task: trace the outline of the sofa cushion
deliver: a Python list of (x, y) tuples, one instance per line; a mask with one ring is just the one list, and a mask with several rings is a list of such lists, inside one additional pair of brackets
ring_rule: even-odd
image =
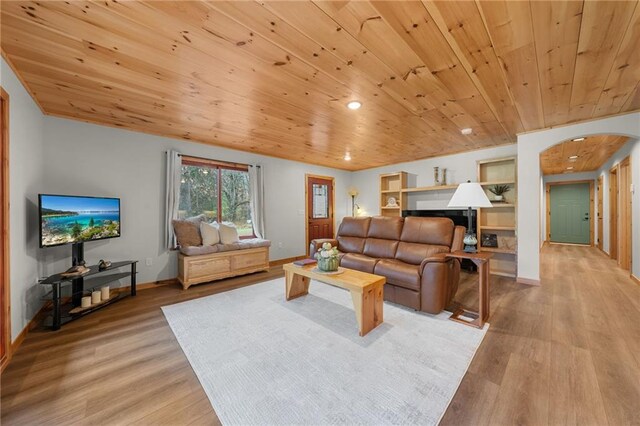
[(337, 235), (339, 236), (356, 237), (365, 238), (368, 232), (371, 220), (371, 218), (369, 217), (353, 218), (355, 217), (344, 217), (339, 227)]
[(399, 239), (405, 242), (443, 246), (451, 246), (455, 227), (453, 221), (448, 218), (420, 217), (407, 217), (404, 221), (404, 225)]
[(420, 290), (420, 282), (421, 278), (418, 265), (413, 265), (394, 259), (383, 259), (376, 263), (374, 271), (375, 275), (384, 275), (387, 279), (387, 283), (413, 290), (417, 291)]
[(440, 253), (447, 253), (451, 250), (449, 246), (445, 246), (425, 244), (412, 243), (400, 241), (395, 256), (395, 258), (406, 263), (417, 265), (420, 265), (422, 261), (426, 258), (434, 256)]
[(376, 258), (394, 258), (398, 245), (398, 241), (394, 240), (375, 238), (367, 238), (365, 244), (363, 253), (368, 256)]
[(366, 239), (364, 238), (349, 236), (343, 236), (339, 235), (337, 238), (338, 242), (338, 247), (339, 251), (347, 253), (361, 253), (363, 252)]
[(403, 226), (404, 218), (400, 217), (386, 217), (381, 216), (377, 217), (372, 217), (367, 236), (369, 238), (373, 238), (393, 240), (399, 240), (402, 232)]
[(202, 240), (200, 232), (200, 223), (205, 220), (205, 214), (200, 215), (182, 220), (174, 219), (172, 223), (178, 246), (183, 247), (194, 246), (198, 246), (202, 245)]
[(354, 253), (346, 253), (340, 260), (340, 266), (350, 269), (354, 269), (360, 271), (369, 273), (373, 273), (378, 259), (373, 258), (366, 256), (362, 254)]

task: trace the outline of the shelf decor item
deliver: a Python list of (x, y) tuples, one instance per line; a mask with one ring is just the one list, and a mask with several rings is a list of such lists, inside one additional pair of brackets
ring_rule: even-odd
[(435, 166), (437, 167), (434, 167), (434, 186), (436, 186), (440, 185), (439, 176), (439, 167)]
[(83, 308), (87, 308), (91, 306), (91, 296), (83, 296), (81, 300), (81, 307)]
[(493, 193), (495, 196), (494, 201), (496, 201), (500, 202), (504, 201), (504, 194), (510, 190), (510, 189), (509, 185), (495, 185), (493, 186), (488, 188), (489, 192)]
[(110, 287), (108, 286), (104, 286), (100, 288), (101, 292), (101, 300), (104, 301), (108, 300), (110, 297)]
[(96, 304), (101, 302), (101, 292), (99, 291), (93, 291), (91, 294), (91, 300), (92, 304)]
[(448, 169), (444, 168), (442, 170), (442, 179), (441, 184), (442, 186), (446, 186), (447, 184), (447, 170)]
[(459, 185), (447, 206), (455, 208), (468, 208), (468, 227), (463, 241), (465, 245), (464, 251), (470, 253), (476, 253), (477, 240), (475, 232), (473, 231), (472, 216), (472, 208), (491, 208), (492, 204), (487, 197), (485, 192), (479, 183), (468, 181)]
[(338, 251), (337, 247), (332, 247), (331, 243), (324, 243), (322, 246), (314, 256), (317, 261), (317, 267), (320, 271), (327, 272), (332, 272), (338, 270)]
[(386, 207), (397, 207), (397, 202), (395, 197), (390, 197), (387, 199), (387, 203)]
[(485, 247), (496, 248), (498, 247), (498, 243), (497, 234), (489, 233), (482, 233), (481, 236), (481, 247)]

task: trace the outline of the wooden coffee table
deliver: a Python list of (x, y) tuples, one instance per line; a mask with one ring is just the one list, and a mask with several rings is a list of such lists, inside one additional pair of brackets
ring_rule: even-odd
[(344, 273), (331, 275), (313, 271), (316, 265), (300, 266), (290, 263), (284, 265), (286, 288), (286, 300), (288, 301), (308, 294), (309, 285), (311, 279), (349, 290), (351, 294), (359, 328), (359, 335), (363, 336), (383, 322), (383, 288), (386, 281), (385, 277), (349, 269), (344, 268)]

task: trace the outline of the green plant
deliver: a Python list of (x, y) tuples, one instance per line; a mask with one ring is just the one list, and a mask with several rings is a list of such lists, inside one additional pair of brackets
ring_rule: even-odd
[(494, 185), (493, 187), (489, 187), (488, 190), (492, 193), (497, 196), (501, 196), (505, 193), (509, 191), (510, 191), (510, 189), (509, 185)]

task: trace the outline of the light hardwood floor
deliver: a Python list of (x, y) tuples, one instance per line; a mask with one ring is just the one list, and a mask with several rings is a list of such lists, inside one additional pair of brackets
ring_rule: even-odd
[[(443, 420), (443, 425), (522, 424), (549, 424), (620, 425), (637, 423), (640, 395), (640, 287), (602, 253), (595, 249), (575, 246), (549, 246), (542, 251), (543, 286), (537, 287), (518, 284), (510, 279), (493, 277), (491, 327)], [(169, 286), (140, 292), (136, 298), (128, 299), (64, 327), (59, 333), (37, 330), (30, 333), (2, 376), (1, 403), (2, 424), (218, 424), (218, 420), (160, 310), (160, 306), (224, 291), (281, 276), (281, 266), (269, 272), (231, 279), (182, 291), (179, 287)], [(467, 304), (477, 301), (474, 277), (464, 274), (458, 298)]]

